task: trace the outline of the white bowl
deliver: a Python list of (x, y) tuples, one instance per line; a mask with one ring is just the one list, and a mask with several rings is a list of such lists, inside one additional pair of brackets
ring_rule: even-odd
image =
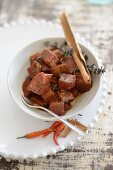
[[(32, 43), (26, 47), (21, 50), (14, 58), (11, 65), (10, 66), (7, 77), (8, 81), (8, 87), (11, 95), (14, 100), (19, 107), (28, 114), (37, 118), (42, 119), (48, 121), (55, 121), (56, 119), (47, 113), (41, 110), (33, 109), (32, 109), (28, 107), (23, 103), (21, 99), (22, 89), (22, 85), (25, 78), (28, 74), (27, 69), (30, 64), (29, 59), (30, 56), (35, 53), (39, 51), (42, 51), (45, 47), (45, 42), (49, 42), (48, 41), (52, 44), (54, 44), (56, 41), (58, 44), (58, 46), (62, 44), (65, 40), (66, 39), (59, 37), (61, 38), (50, 38), (42, 39)], [(89, 91), (85, 93), (80, 97), (78, 101), (66, 114), (67, 115), (61, 116), (65, 119), (67, 119), (74, 116), (79, 113), (82, 113), (83, 109), (89, 105), (92, 101), (96, 95), (98, 91), (100, 85), (100, 81), (101, 77), (98, 75), (94, 75), (93, 78), (93, 86), (90, 91)], [(90, 64), (94, 64), (98, 66), (99, 64), (96, 58), (89, 49), (82, 44), (80, 44), (80, 46), (83, 52), (88, 55), (88, 63)]]

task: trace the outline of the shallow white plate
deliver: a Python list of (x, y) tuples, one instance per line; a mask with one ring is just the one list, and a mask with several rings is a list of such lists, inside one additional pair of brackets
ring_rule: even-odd
[[(29, 132), (38, 130), (49, 127), (52, 124), (49, 122), (45, 122), (37, 119), (29, 115), (24, 112), (15, 104), (10, 95), (8, 90), (7, 83), (7, 75), (8, 69), (13, 57), (18, 51), (28, 44), (38, 39), (49, 37), (55, 37), (62, 36), (63, 34), (58, 25), (43, 21), (31, 20), (33, 21), (20, 22), (16, 23), (14, 22), (6, 25), (2, 28), (0, 28), (0, 45), (1, 43), (0, 50), (0, 154), (7, 157), (20, 158), (24, 159), (25, 158), (30, 158), (34, 159), (40, 156), (45, 156), (48, 154), (53, 154), (59, 151), (64, 149), (69, 146), (71, 146), (79, 140), (81, 140), (79, 136), (73, 132), (65, 139), (59, 138), (59, 142), (60, 146), (56, 146), (53, 141), (51, 135), (44, 139), (40, 137), (32, 140), (27, 140), (23, 139), (18, 141), (15, 137), (23, 135)], [(82, 116), (76, 116), (75, 118), (85, 125), (90, 127), (90, 128), (94, 126), (94, 122), (98, 119), (98, 115), (101, 111), (102, 107), (105, 103), (104, 100), (106, 95), (105, 78), (106, 77), (102, 76), (99, 90), (96, 96), (92, 102), (81, 112)], [(84, 44), (94, 53), (95, 53), (91, 46), (78, 36), (79, 41)], [(99, 58), (97, 63), (100, 63)]]

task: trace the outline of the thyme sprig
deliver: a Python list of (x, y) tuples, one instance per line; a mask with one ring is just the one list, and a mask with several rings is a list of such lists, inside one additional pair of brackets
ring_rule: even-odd
[(87, 65), (88, 70), (92, 73), (95, 74), (102, 74), (106, 71), (105, 70), (102, 66), (99, 68), (94, 64), (90, 65)]
[(62, 46), (61, 44), (59, 48), (57, 42), (55, 42), (55, 43), (51, 45), (50, 43), (49, 46), (53, 47), (51, 48), (55, 48), (59, 49), (63, 56), (73, 56), (73, 48), (70, 48), (67, 43), (67, 42), (62, 43)]
[[(100, 73), (100, 75), (104, 73), (105, 71), (105, 70), (102, 66), (99, 68), (94, 64), (90, 65), (85, 66), (88, 68), (88, 69), (90, 73), (97, 74), (99, 75)], [(76, 68), (75, 73), (79, 73), (80, 72), (79, 68)]]
[(56, 41), (54, 44), (49, 44), (50, 47), (54, 48), (58, 48), (58, 45)]
[(73, 56), (73, 48), (69, 47), (66, 41), (59, 47), (59, 49), (61, 52), (63, 56)]
[(61, 48), (58, 50), (60, 50), (63, 56), (73, 56), (73, 48), (67, 47), (68, 48), (63, 49), (65, 48)]

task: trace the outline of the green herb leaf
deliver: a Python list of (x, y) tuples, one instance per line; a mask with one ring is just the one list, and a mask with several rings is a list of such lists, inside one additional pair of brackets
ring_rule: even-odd
[(90, 65), (87, 65), (88, 70), (92, 73), (95, 74), (102, 74), (106, 71), (105, 70), (102, 66), (99, 68), (94, 64)]

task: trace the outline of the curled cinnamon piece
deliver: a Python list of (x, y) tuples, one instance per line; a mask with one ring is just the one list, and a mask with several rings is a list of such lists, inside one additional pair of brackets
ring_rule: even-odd
[[(68, 120), (69, 122), (75, 126), (76, 126), (84, 132), (86, 133), (88, 129), (89, 128), (79, 122), (75, 120), (71, 119), (73, 120)], [(59, 136), (64, 138), (68, 136), (67, 135), (71, 132), (71, 129), (67, 126), (65, 126), (64, 130), (61, 132)]]
[(61, 22), (64, 32), (68, 45), (72, 47), (74, 50), (74, 59), (77, 65), (80, 70), (81, 74), (83, 78), (86, 83), (91, 83), (91, 78), (88, 70), (86, 66), (86, 63), (84, 58), (80, 47), (77, 41), (74, 36), (70, 25), (67, 17), (65, 13), (64, 11), (60, 17)]

